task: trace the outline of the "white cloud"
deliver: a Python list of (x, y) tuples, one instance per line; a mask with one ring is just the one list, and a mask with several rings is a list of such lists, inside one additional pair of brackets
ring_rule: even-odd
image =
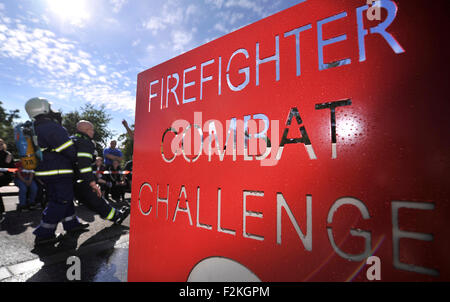
[(81, 69), (81, 67), (78, 63), (72, 62), (70, 62), (69, 65), (69, 73), (74, 74)]
[(254, 1), (246, 0), (229, 0), (225, 3), (225, 7), (229, 8), (230, 7), (237, 7), (239, 8), (248, 9), (256, 13), (261, 16), (264, 15), (263, 7), (261, 4)]
[(218, 9), (222, 8), (224, 1), (225, 0), (205, 0), (205, 3), (208, 4), (213, 4), (213, 5), (217, 7), (215, 8), (220, 8)]
[(82, 58), (89, 58), (91, 57), (90, 54), (87, 53), (81, 50), (78, 50), (78, 55)]
[(220, 32), (224, 33), (228, 33), (230, 32), (228, 28), (226, 28), (224, 24), (221, 22), (219, 22), (214, 25), (214, 29)]
[(100, 65), (99, 67), (98, 65), (98, 70), (103, 73), (105, 73), (107, 68), (107, 66), (105, 65)]
[[(219, 10), (223, 13), (224, 12), (230, 13), (230, 11), (225, 11), (225, 9), (233, 9), (233, 8), (249, 10), (251, 11), (260, 17), (264, 17), (268, 15), (268, 14), (265, 8), (269, 2), (268, 0), (209, 0), (204, 0), (205, 4), (210, 5)], [(273, 6), (279, 5), (279, 1), (275, 2), (275, 4), (273, 1), (269, 3)], [(234, 20), (230, 20), (226, 19), (232, 24), (236, 21)], [(235, 15), (240, 19), (245, 16), (239, 16)]]
[(187, 19), (196, 14), (200, 11), (199, 10), (197, 6), (193, 4), (190, 4), (186, 9), (185, 14)]
[(215, 24), (213, 28), (217, 31), (224, 34), (230, 33), (238, 28), (244, 26), (240, 24), (243, 19), (245, 18), (245, 14), (241, 12), (237, 12), (230, 10), (221, 10), (221, 11), (217, 13), (217, 20), (221, 20)]
[(180, 7), (176, 9), (170, 9), (166, 7), (164, 7), (163, 10), (162, 20), (167, 24), (172, 25), (179, 23), (181, 23), (183, 20), (183, 9)]
[(111, 75), (111, 77), (116, 78), (122, 78), (122, 74), (121, 74), (118, 72), (113, 72)]
[[(181, 25), (185, 19), (184, 15), (184, 11), (180, 4), (176, 2), (172, 1), (167, 1), (163, 6), (161, 10), (161, 14), (156, 16), (151, 16), (147, 21), (143, 23), (143, 27), (151, 31), (153, 35), (157, 34), (168, 27), (173, 27), (176, 25)], [(189, 5), (186, 11), (186, 16), (197, 13), (197, 7), (193, 5)]]
[(186, 48), (192, 40), (193, 36), (192, 32), (189, 32), (181, 30), (174, 30), (176, 31), (172, 31), (171, 38), (172, 36), (172, 47), (174, 52), (181, 53), (186, 51)]
[[(78, 43), (65, 39), (57, 37), (55, 33), (45, 29), (29, 28), (25, 25), (19, 24), (15, 21), (8, 23), (0, 16), (0, 58), (11, 61), (13, 65), (18, 66), (23, 65), (29, 68), (30, 72), (19, 78), (9, 78), (16, 83), (41, 89), (49, 95), (53, 91), (56, 98), (66, 99), (76, 97), (80, 100), (94, 104), (104, 104), (113, 111), (133, 111), (135, 101), (134, 90), (125, 87), (132, 81), (121, 71), (116, 69), (116, 65), (110, 65), (102, 63), (91, 54), (80, 47)], [(111, 74), (106, 74), (107, 70)], [(99, 71), (102, 75), (98, 75)]]
[(121, 25), (120, 21), (114, 18), (105, 18), (104, 21), (105, 25), (109, 27), (113, 26), (115, 27), (119, 27)]
[(97, 74), (96, 70), (91, 68), (88, 68), (89, 75), (90, 73), (92, 76), (96, 76)]
[(151, 31), (155, 35), (161, 30), (165, 29), (166, 28), (166, 24), (165, 23), (161, 18), (157, 17), (151, 17), (148, 21), (144, 22), (143, 27)]
[(91, 79), (88, 75), (82, 72), (83, 73), (79, 73), (78, 76), (82, 79), (88, 81)]
[(236, 12), (232, 13), (229, 19), (229, 23), (231, 24), (235, 24), (238, 21), (244, 18), (246, 16), (242, 13), (241, 13)]
[(122, 8), (128, 1), (129, 0), (110, 0), (111, 6), (112, 4), (112, 9), (114, 13), (119, 13)]
[(76, 27), (85, 27), (90, 19), (91, 15), (90, 5), (90, 1), (84, 0), (60, 1), (62, 0), (46, 0), (46, 6), (53, 16), (58, 19), (65, 24), (69, 24)]
[(138, 40), (134, 40), (132, 43), (132, 46), (135, 47), (141, 43), (141, 40), (140, 39), (136, 39)]
[(1, 18), (3, 22), (7, 24), (11, 23), (11, 19), (7, 17), (3, 17)]
[[(165, 36), (159, 44), (158, 42), (158, 48), (171, 51), (162, 53), (167, 53), (169, 57), (184, 52), (193, 47), (197, 28), (192, 25), (199, 23), (199, 18), (196, 18), (201, 14), (201, 9), (198, 5), (177, 0), (167, 0), (162, 6), (159, 13), (148, 18), (143, 24), (144, 28), (151, 31), (154, 36), (158, 35), (162, 31), (164, 31)], [(146, 47), (147, 52), (153, 51), (155, 49), (155, 45), (153, 44)], [(166, 38), (167, 35), (170, 39), (168, 42)]]

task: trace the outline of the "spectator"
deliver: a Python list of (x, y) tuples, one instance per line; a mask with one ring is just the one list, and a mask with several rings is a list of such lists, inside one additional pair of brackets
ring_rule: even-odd
[(125, 176), (126, 184), (127, 184), (126, 188), (126, 192), (127, 192), (131, 193), (132, 181), (132, 167), (133, 161), (131, 160), (125, 164), (124, 170), (126, 171), (130, 171), (130, 174), (128, 174)]
[[(19, 189), (19, 203), (17, 207), (17, 211), (20, 212), (25, 209), (31, 209), (35, 205), (35, 201), (38, 191), (38, 186), (34, 179), (34, 173), (27, 173), (23, 172), (22, 162), (18, 161), (16, 164), (17, 171), (15, 177), (14, 182)], [(27, 201), (27, 194), (29, 198)]]
[[(134, 139), (134, 130), (130, 129), (130, 128), (126, 120), (124, 119), (122, 122), (123, 126), (126, 128), (127, 132), (133, 142)], [(125, 178), (127, 183), (126, 190), (126, 191), (131, 193), (132, 178), (132, 174), (128, 174)], [(133, 161), (131, 160), (126, 163), (124, 169), (126, 171), (128, 171), (132, 172), (132, 165)]]
[[(107, 179), (102, 173), (97, 173), (95, 174), (96, 178), (96, 183), (100, 186), (103, 196), (107, 199), (108, 199), (109, 193), (109, 189)], [(105, 171), (107, 169), (106, 168), (103, 164), (103, 158), (101, 157), (96, 157), (96, 161), (95, 162), (92, 166), (92, 170), (95, 172)]]
[(131, 130), (126, 120), (124, 119), (122, 122), (122, 123), (126, 129), (128, 134), (132, 140), (133, 138), (134, 140), (134, 130)]
[(104, 158), (105, 162), (104, 162), (107, 169), (108, 169), (112, 166), (113, 160), (117, 160), (120, 164), (121, 160), (122, 162), (123, 156), (122, 152), (118, 149), (116, 148), (117, 142), (118, 141), (112, 140), (110, 143), (110, 147), (105, 149), (104, 152)]
[[(14, 167), (12, 155), (6, 149), (6, 145), (4, 141), (0, 137), (0, 168), (12, 168)], [(12, 181), (12, 177), (11, 173), (7, 172), (1, 172), (0, 170), (0, 187), (5, 186), (6, 186)], [(5, 210), (3, 200), (1, 194), (0, 196), (0, 223), (3, 222), (4, 218), (4, 214)]]
[(109, 179), (112, 185), (111, 190), (112, 199), (116, 201), (121, 201), (119, 200), (125, 201), (125, 193), (126, 183), (124, 177), (120, 172), (122, 172), (122, 170), (120, 166), (120, 162), (118, 160), (114, 160), (112, 166), (107, 170), (110, 172), (109, 177)]

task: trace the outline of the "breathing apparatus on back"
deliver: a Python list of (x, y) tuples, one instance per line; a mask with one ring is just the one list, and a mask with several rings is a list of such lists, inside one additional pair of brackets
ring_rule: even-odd
[(22, 167), (27, 170), (32, 170), (36, 168), (40, 159), (42, 159), (42, 154), (38, 146), (37, 142), (37, 138), (34, 132), (33, 124), (29, 121), (17, 125), (14, 129), (14, 134), (16, 146), (19, 154), (20, 159), (22, 163)]

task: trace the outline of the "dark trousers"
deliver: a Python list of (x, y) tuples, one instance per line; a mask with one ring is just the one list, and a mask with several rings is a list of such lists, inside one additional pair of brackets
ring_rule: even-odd
[(109, 200), (109, 196), (111, 192), (109, 191), (111, 191), (110, 187), (106, 186), (108, 185), (100, 184), (100, 187), (104, 197), (108, 200)]
[(45, 185), (40, 181), (38, 179), (36, 182), (38, 186), (38, 190), (37, 195), (35, 201), (36, 203), (40, 203), (43, 209), (47, 203), (47, 197)]
[(123, 185), (113, 184), (113, 185), (111, 188), (111, 193), (112, 199), (117, 200), (124, 199), (125, 191), (125, 185)]
[(101, 218), (106, 219), (110, 214), (115, 212), (105, 199), (97, 196), (95, 192), (92, 191), (92, 189), (86, 181), (75, 184), (74, 188), (75, 198), (80, 202), (86, 205), (90, 209), (100, 215)]
[(72, 178), (61, 178), (54, 181), (44, 181), (47, 191), (47, 195), (48, 203), (45, 209), (44, 208), (42, 219), (40, 224), (33, 233), (38, 237), (48, 237), (54, 235), (58, 223), (62, 222), (65, 230), (68, 231), (79, 225), (79, 221), (75, 214), (75, 210), (73, 202), (74, 193), (73, 192), (73, 182)]
[[(0, 176), (0, 187), (5, 186), (6, 186), (10, 183), (12, 179), (11, 175), (7, 174), (2, 174), (4, 175)], [(0, 214), (4, 212), (5, 210), (3, 200), (1, 194), (0, 196)]]

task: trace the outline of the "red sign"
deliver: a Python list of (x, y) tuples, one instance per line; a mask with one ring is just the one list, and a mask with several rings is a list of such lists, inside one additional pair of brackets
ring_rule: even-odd
[(446, 90), (448, 83), (445, 38), (441, 33), (448, 25), (443, 1), (374, 1), (308, 0), (140, 73), (138, 77), (129, 264), (129, 281), (246, 280), (279, 281), (450, 281), (450, 209), (448, 117), (450, 112)]

